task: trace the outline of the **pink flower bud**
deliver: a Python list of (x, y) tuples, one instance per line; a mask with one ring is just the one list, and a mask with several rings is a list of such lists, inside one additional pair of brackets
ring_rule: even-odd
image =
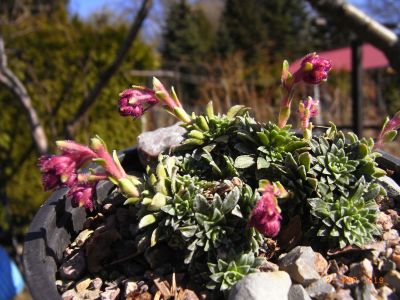
[(95, 152), (88, 147), (70, 140), (65, 140), (61, 141), (57, 141), (56, 144), (59, 150), (61, 150), (61, 151), (63, 155), (67, 155), (75, 159), (78, 168), (88, 161), (96, 157), (97, 156)]
[(153, 90), (143, 87), (136, 86), (132, 89), (128, 89), (124, 91), (120, 94), (119, 104), (119, 111), (122, 116), (133, 116), (134, 118), (138, 118), (143, 115), (145, 111), (153, 106), (158, 103), (158, 99), (157, 99)]
[(306, 130), (309, 126), (309, 122), (310, 118), (317, 116), (318, 112), (318, 110), (319, 100), (315, 100), (311, 97), (309, 97), (305, 100), (303, 100), (299, 103), (299, 107), (298, 111), (300, 116), (301, 123), (301, 127)]
[(71, 202), (73, 207), (85, 207), (85, 209), (89, 210), (93, 210), (94, 205), (93, 202), (94, 193), (96, 184), (94, 183), (87, 183), (83, 184), (77, 184), (71, 187), (71, 188), (68, 193), (68, 197), (71, 197)]
[(301, 67), (299, 71), (300, 73), (296, 74), (297, 80), (302, 80), (306, 83), (311, 84), (318, 84), (321, 82), (326, 80), (328, 76), (328, 72), (331, 70), (332, 66), (330, 61), (324, 58), (319, 57), (315, 52), (309, 54), (304, 57), (301, 63)]
[(76, 170), (77, 166), (76, 161), (72, 156), (68, 155), (45, 155), (39, 158), (39, 166), (42, 173), (42, 181), (45, 191), (50, 190), (60, 186), (69, 186), (73, 184), (76, 178)]
[(281, 217), (279, 208), (277, 204), (277, 200), (275, 194), (274, 187), (270, 184), (265, 187), (262, 197), (258, 201), (252, 211), (251, 216), (249, 221), (249, 225), (256, 228), (259, 232), (268, 237), (275, 237), (279, 233)]

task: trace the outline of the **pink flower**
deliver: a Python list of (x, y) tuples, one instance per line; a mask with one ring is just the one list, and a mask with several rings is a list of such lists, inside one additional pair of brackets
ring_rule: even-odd
[(158, 103), (158, 99), (157, 99), (153, 90), (144, 87), (136, 86), (132, 89), (128, 89), (124, 91), (120, 94), (119, 104), (119, 111), (122, 116), (133, 116), (134, 118), (138, 118), (143, 115), (145, 111), (153, 106)]
[(328, 74), (332, 67), (332, 65), (330, 61), (324, 58), (322, 58), (314, 52), (309, 54), (304, 57), (301, 63), (300, 73), (296, 74), (297, 80), (302, 80), (306, 83), (311, 84), (318, 84), (321, 82), (327, 80)]
[(42, 173), (42, 182), (45, 190), (50, 190), (62, 186), (69, 186), (73, 185), (77, 177), (77, 170), (88, 161), (96, 157), (96, 153), (89, 148), (71, 141), (58, 141), (57, 144), (58, 148), (63, 152), (59, 155), (45, 155), (39, 158), (39, 166)]
[(88, 147), (70, 140), (65, 140), (61, 141), (57, 141), (56, 144), (58, 148), (62, 153), (63, 155), (67, 155), (75, 159), (78, 168), (82, 166), (83, 164), (92, 159), (97, 157), (96, 153)]
[(249, 222), (249, 225), (256, 228), (259, 232), (268, 237), (275, 237), (279, 233), (280, 227), (280, 222), (282, 218), (280, 214), (280, 211), (278, 206), (274, 187), (271, 185), (267, 185), (264, 190), (262, 197), (258, 201), (253, 209)]
[(39, 158), (39, 166), (42, 173), (42, 181), (45, 191), (50, 190), (63, 185), (67, 186), (71, 186), (74, 182), (76, 178), (76, 160), (72, 156), (68, 155), (45, 155)]
[(96, 183), (87, 183), (83, 184), (77, 184), (73, 185), (66, 196), (71, 197), (71, 202), (73, 207), (85, 207), (85, 209), (92, 210), (94, 206), (93, 201), (94, 194)]
[(309, 122), (310, 118), (317, 116), (318, 112), (318, 110), (319, 100), (315, 100), (311, 97), (309, 97), (305, 100), (302, 100), (299, 104), (298, 112), (299, 112), (301, 123), (301, 127), (306, 130), (309, 126)]
[(116, 163), (113, 158), (109, 153), (105, 144), (103, 140), (98, 137), (96, 137), (91, 139), (91, 146), (92, 150), (96, 153), (96, 157), (102, 160), (101, 164), (106, 171), (106, 172), (117, 180), (121, 178), (126, 176), (126, 174), (124, 170), (121, 165), (117, 164)]
[(389, 118), (387, 117), (382, 129), (381, 130), (377, 140), (374, 146), (376, 148), (377, 148), (381, 147), (383, 143), (393, 141), (397, 134), (396, 132), (397, 130), (400, 126), (400, 112), (399, 110), (389, 121)]

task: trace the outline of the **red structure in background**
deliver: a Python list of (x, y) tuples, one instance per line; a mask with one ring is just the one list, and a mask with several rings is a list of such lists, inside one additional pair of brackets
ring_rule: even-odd
[[(361, 46), (362, 64), (362, 70), (380, 68), (384, 67), (389, 66), (389, 63), (383, 52), (370, 44), (364, 44)], [(331, 60), (334, 70), (339, 70), (352, 71), (352, 51), (351, 47), (346, 47), (327, 51), (319, 52), (318, 53), (320, 56)], [(299, 68), (302, 59), (298, 59), (290, 64), (290, 71), (293, 72)]]
[[(351, 44), (351, 47), (341, 48), (317, 53), (322, 57), (331, 60), (334, 70), (342, 70), (351, 72), (352, 102), (353, 122), (352, 127), (353, 132), (361, 136), (363, 129), (363, 110), (362, 87), (361, 89), (362, 81), (362, 70), (383, 68), (389, 66), (389, 62), (383, 52), (369, 44), (361, 44), (360, 40), (355, 39)], [(301, 63), (301, 59), (299, 59), (290, 64), (290, 71), (293, 72), (298, 69)]]

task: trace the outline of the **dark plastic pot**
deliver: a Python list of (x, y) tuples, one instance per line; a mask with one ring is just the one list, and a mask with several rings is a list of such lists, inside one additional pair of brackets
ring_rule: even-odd
[[(34, 300), (44, 300), (48, 299), (53, 300), (60, 299), (55, 283), (58, 262), (61, 260), (63, 251), (71, 241), (71, 238), (77, 234), (81, 230), (86, 217), (85, 209), (72, 209), (65, 196), (67, 189), (61, 189), (52, 194), (40, 209), (34, 218), (25, 239), (23, 256), (26, 279), (29, 288)], [(382, 152), (383, 156), (377, 160), (381, 168), (394, 171), (391, 177), (398, 182), (400, 182), (400, 159), (386, 153)], [(143, 171), (141, 167), (136, 149), (130, 149), (122, 152), (122, 165), (129, 171)], [(108, 188), (99, 186), (98, 193), (107, 193)]]
[[(26, 281), (32, 296), (36, 300), (54, 300), (61, 299), (55, 284), (57, 268), (58, 263), (62, 258), (63, 252), (70, 243), (72, 238), (81, 230), (86, 219), (86, 213), (84, 208), (72, 208), (69, 201), (66, 201), (66, 196), (67, 188), (62, 188), (53, 193), (41, 207), (35, 216), (30, 226), (24, 242), (23, 261), (25, 272)], [(134, 148), (122, 151), (119, 156), (122, 164), (125, 170), (143, 172), (143, 168), (139, 160), (137, 150)], [(97, 196), (101, 198), (105, 197), (109, 190), (109, 185), (105, 184), (99, 184), (97, 188)]]

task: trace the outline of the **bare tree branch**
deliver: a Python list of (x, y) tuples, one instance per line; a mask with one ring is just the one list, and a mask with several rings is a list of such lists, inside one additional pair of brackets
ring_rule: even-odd
[(31, 129), (31, 134), (36, 148), (39, 154), (45, 154), (48, 150), (48, 143), (46, 135), (44, 130), (40, 123), (39, 118), (32, 104), (31, 98), (30, 98), (24, 85), (12, 71), (8, 68), (7, 63), (7, 57), (5, 51), (4, 41), (2, 37), (0, 37), (0, 84), (2, 84), (6, 87), (17, 97), (26, 113), (28, 117), (29, 124)]
[(143, 0), (142, 4), (132, 24), (128, 34), (118, 51), (114, 60), (100, 75), (98, 80), (83, 101), (73, 117), (66, 125), (65, 129), (67, 137), (72, 137), (74, 132), (85, 116), (103, 89), (118, 69), (136, 38), (143, 23), (147, 16), (152, 4), (152, 0)]
[(392, 31), (370, 17), (359, 9), (343, 0), (307, 0), (311, 5), (323, 14), (328, 16), (338, 24), (347, 30), (352, 30), (362, 39), (372, 44), (383, 51), (394, 69), (400, 72), (400, 41), (398, 36)]

